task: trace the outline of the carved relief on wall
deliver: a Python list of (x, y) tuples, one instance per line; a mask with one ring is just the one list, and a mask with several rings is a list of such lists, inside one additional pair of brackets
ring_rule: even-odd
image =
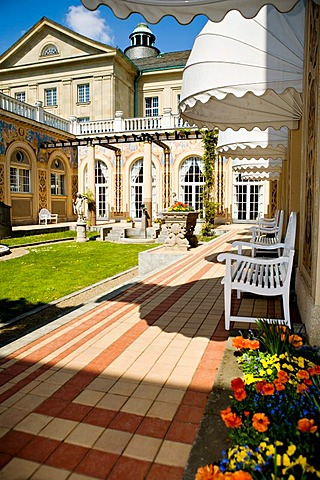
[(274, 217), (276, 210), (278, 207), (278, 181), (276, 180), (274, 180), (270, 182), (270, 197), (271, 195), (270, 202), (270, 216), (273, 217)]
[(0, 165), (0, 201), (4, 202), (5, 198), (5, 178), (4, 165)]
[(75, 199), (77, 195), (78, 191), (78, 175), (72, 175), (71, 178), (71, 183), (72, 195), (72, 199)]
[(47, 208), (47, 172), (44, 170), (39, 170), (38, 173), (39, 196), (39, 210), (43, 208)]
[(310, 30), (309, 36), (310, 40), (309, 45), (309, 50), (307, 58), (307, 77), (306, 108), (308, 115), (306, 119), (306, 125), (307, 129), (306, 133), (307, 137), (305, 156), (306, 169), (305, 170), (305, 211), (304, 234), (303, 264), (307, 272), (311, 275), (313, 244), (314, 240), (313, 235), (315, 227), (314, 222), (315, 192), (315, 176), (316, 154), (316, 136), (317, 132), (320, 127), (320, 123), (317, 118), (317, 101), (318, 81), (318, 71), (319, 67), (318, 63), (319, 47), (319, 17), (320, 7), (311, 2), (310, 3), (309, 18), (308, 18)]

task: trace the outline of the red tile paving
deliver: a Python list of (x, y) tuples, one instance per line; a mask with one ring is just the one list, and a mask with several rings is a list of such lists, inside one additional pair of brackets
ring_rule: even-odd
[[(81, 310), (51, 323), (51, 330), (41, 329), (1, 349), (0, 376), (0, 477), (8, 480), (17, 459), (23, 480), (41, 480), (41, 464), (66, 472), (69, 477), (74, 472), (88, 479), (180, 480), (221, 361), (229, 334), (224, 328), (222, 307), (223, 289), (220, 281), (225, 267), (215, 261), (217, 253), (230, 249), (230, 242), (242, 231), (234, 229), (221, 237), (188, 253), (182, 260), (140, 281), (109, 300), (93, 302), (85, 312)], [(19, 401), (26, 395), (44, 399), (36, 408), (23, 411)], [(29, 461), (34, 462), (36, 470), (31, 473)], [(57, 435), (53, 434), (55, 428), (63, 430)]]

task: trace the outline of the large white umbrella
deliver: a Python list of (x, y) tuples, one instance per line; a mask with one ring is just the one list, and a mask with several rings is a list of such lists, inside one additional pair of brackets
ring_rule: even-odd
[(242, 127), (250, 130), (256, 126), (262, 129), (272, 126), (278, 129), (282, 127), (297, 128), (302, 112), (302, 98), (305, 6), (301, 0), (292, 11), (281, 15), (274, 7), (264, 6), (254, 19), (246, 19), (237, 11), (230, 11), (220, 23), (208, 22), (196, 39), (184, 71), (180, 106), (183, 118), (191, 124), (196, 124), (200, 127), (217, 127), (223, 130), (230, 127), (236, 130)]
[(284, 161), (287, 157), (288, 141), (288, 129), (284, 127), (278, 130), (271, 128), (265, 130), (261, 130), (255, 127), (253, 130), (249, 131), (241, 127), (237, 132), (229, 128), (224, 131), (219, 131), (217, 145), (217, 149), (221, 155), (232, 158), (242, 159), (245, 158), (256, 158), (273, 159), (282, 158)]
[[(163, 16), (173, 16), (182, 24), (189, 24), (195, 16), (202, 14), (206, 15), (211, 20), (217, 22), (222, 20), (228, 11), (236, 9), (240, 11), (245, 18), (253, 18), (262, 7), (266, 4), (274, 5), (280, 12), (286, 12), (292, 9), (299, 0), (81, 0), (84, 6), (91, 10), (95, 10), (101, 5), (105, 5), (111, 8), (115, 15), (120, 18), (125, 19), (132, 13), (138, 13), (144, 16), (147, 22), (152, 23), (157, 23)], [(319, 4), (320, 0), (314, 0)]]

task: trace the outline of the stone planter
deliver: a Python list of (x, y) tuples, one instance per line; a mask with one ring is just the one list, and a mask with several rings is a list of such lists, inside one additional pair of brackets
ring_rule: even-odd
[(165, 224), (167, 232), (167, 235), (164, 243), (169, 246), (176, 247), (183, 247), (187, 248), (192, 247), (196, 247), (198, 244), (198, 240), (194, 232), (199, 212), (197, 211), (177, 211), (173, 212), (163, 212), (162, 214)]

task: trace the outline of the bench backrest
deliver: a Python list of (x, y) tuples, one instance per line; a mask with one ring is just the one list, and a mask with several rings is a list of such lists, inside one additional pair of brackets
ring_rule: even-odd
[(276, 235), (278, 242), (281, 242), (282, 238), (283, 227), (284, 219), (284, 210), (281, 210), (278, 217), (278, 230)]
[(296, 228), (297, 219), (297, 215), (296, 212), (291, 212), (288, 222), (285, 238), (283, 244), (284, 242), (284, 248), (283, 255), (288, 257), (290, 250), (294, 250), (295, 246)]
[(39, 218), (43, 219), (45, 218), (49, 218), (49, 219), (51, 218), (51, 214), (48, 209), (43, 208), (43, 209), (40, 210), (39, 214)]

